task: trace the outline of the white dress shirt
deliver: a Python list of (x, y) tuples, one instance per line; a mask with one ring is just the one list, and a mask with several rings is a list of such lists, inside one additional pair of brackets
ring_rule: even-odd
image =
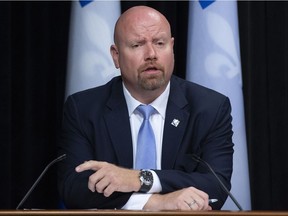
[[(165, 119), (166, 109), (167, 104), (170, 90), (170, 82), (169, 82), (164, 92), (157, 98), (151, 103), (149, 105), (153, 106), (158, 113), (151, 115), (149, 120), (153, 130), (155, 136), (156, 150), (156, 159), (157, 169), (161, 169), (162, 142)], [(142, 115), (135, 109), (142, 103), (133, 98), (123, 83), (124, 94), (128, 108), (132, 139), (133, 149), (133, 166), (135, 169), (135, 162), (137, 147), (137, 143), (138, 133), (143, 120)], [(148, 193), (134, 193), (130, 198), (126, 204), (121, 209), (137, 210), (141, 210), (144, 206), (152, 194), (161, 192), (162, 188), (160, 181), (156, 173), (152, 171), (154, 181), (152, 187)]]

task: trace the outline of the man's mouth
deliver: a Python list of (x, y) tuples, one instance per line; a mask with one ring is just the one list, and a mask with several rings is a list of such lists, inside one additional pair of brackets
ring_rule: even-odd
[(160, 64), (159, 66), (157, 63), (153, 64), (149, 63), (151, 64), (146, 64), (139, 68), (140, 74), (141, 72), (148, 75), (156, 75), (162, 72), (163, 70), (163, 69)]
[(149, 73), (154, 73), (159, 72), (159, 69), (158, 68), (154, 66), (151, 66), (146, 68), (142, 71), (144, 72)]
[(146, 71), (152, 71), (159, 70), (155, 67), (149, 67), (144, 70)]

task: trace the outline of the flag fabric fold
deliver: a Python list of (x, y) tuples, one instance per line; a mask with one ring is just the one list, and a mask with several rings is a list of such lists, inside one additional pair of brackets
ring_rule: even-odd
[(120, 1), (85, 1), (73, 1), (72, 6), (70, 28), (68, 58), (66, 88), (66, 96), (67, 96), (78, 91), (104, 84), (113, 77), (120, 74), (120, 73), (114, 66), (110, 52), (110, 45), (113, 44), (113, 36), (114, 26), (121, 12)]
[[(204, 8), (200, 1), (190, 1), (189, 10), (188, 50), (187, 51), (187, 66), (186, 79), (215, 90), (229, 97), (232, 107), (232, 120), (234, 135), (233, 134), (234, 152), (232, 182), (232, 187), (231, 192), (245, 210), (251, 210), (251, 205), (247, 150), (244, 114), (241, 67), (239, 44), (238, 22), (237, 1), (231, 0), (227, 1), (211, 1)], [(229, 197), (222, 209), (225, 210), (239, 210)]]

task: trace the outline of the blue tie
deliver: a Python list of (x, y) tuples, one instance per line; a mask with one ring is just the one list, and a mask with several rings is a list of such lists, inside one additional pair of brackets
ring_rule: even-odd
[(149, 119), (151, 115), (155, 110), (152, 106), (148, 105), (140, 105), (136, 108), (142, 115), (144, 119), (143, 120), (142, 124), (139, 130), (138, 137), (137, 145), (136, 160), (135, 168), (138, 169), (156, 169), (156, 149), (155, 138)]

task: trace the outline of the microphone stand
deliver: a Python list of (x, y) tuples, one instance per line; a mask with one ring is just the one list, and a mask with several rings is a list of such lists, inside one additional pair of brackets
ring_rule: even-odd
[(55, 159), (47, 165), (40, 175), (32, 186), (28, 191), (21, 201), (20, 202), (16, 208), (16, 210), (18, 210), (26, 200), (32, 192), (36, 186), (37, 186), (39, 181), (41, 180), (43, 176), (52, 165), (66, 158), (66, 154), (64, 154), (60, 156)]
[(198, 156), (194, 154), (192, 156), (195, 161), (200, 162), (206, 165), (208, 168), (216, 178), (225, 192), (227, 193), (232, 200), (236, 206), (237, 206), (240, 211), (244, 211), (243, 210), (241, 206), (232, 194), (227, 188), (222, 181), (215, 172), (209, 164)]

